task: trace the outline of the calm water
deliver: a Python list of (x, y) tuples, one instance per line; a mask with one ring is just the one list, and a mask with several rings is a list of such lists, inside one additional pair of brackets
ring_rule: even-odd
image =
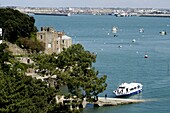
[[(112, 91), (117, 88), (120, 83), (125, 82), (135, 81), (143, 83), (143, 91), (140, 95), (136, 95), (130, 98), (146, 99), (150, 101), (144, 103), (125, 105), (120, 106), (100, 107), (95, 108), (91, 105), (87, 105), (87, 107), (84, 111), (84, 113), (144, 113), (168, 113), (170, 110), (170, 65), (170, 18), (129, 17), (98, 16), (88, 15), (75, 15), (70, 17), (54, 16), (34, 16), (36, 20), (36, 25), (39, 30), (41, 26), (50, 26), (54, 27), (58, 31), (65, 31), (67, 35), (71, 36), (73, 39), (73, 43), (80, 43), (88, 50), (97, 54), (97, 61), (93, 66), (100, 72), (100, 76), (106, 74), (108, 78), (107, 79), (108, 86), (105, 92), (104, 92), (98, 96), (103, 96), (107, 93), (108, 97), (114, 97)], [(111, 33), (112, 26), (116, 26), (119, 30), (117, 34), (119, 37), (114, 37), (112, 31)], [(158, 33), (163, 30), (167, 30), (168, 35), (162, 36)], [(139, 30), (140, 28), (144, 28), (144, 33), (140, 33)], [(144, 54), (148, 54), (149, 58), (144, 58)], [(131, 43), (134, 38), (136, 41), (135, 43)], [(120, 44), (123, 48), (117, 48)]]

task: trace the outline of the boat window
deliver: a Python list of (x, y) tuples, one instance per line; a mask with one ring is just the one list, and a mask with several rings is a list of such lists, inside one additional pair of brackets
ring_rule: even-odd
[(132, 90), (133, 90), (133, 88), (129, 89)]
[(124, 89), (126, 87), (120, 87), (118, 88)]

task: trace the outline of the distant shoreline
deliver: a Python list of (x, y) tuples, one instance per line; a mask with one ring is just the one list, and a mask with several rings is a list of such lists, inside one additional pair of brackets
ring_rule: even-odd
[(35, 15), (45, 15), (58, 16), (70, 16), (70, 14), (68, 13), (32, 13)]

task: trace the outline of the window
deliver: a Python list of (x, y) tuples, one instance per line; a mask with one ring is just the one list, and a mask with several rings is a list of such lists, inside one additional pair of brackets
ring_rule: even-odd
[(139, 84), (137, 87), (140, 88)]
[(40, 35), (40, 39), (43, 39), (43, 35)]
[(52, 48), (52, 44), (50, 42), (48, 45), (48, 48)]
[(29, 64), (30, 63), (30, 59), (27, 59), (27, 63)]

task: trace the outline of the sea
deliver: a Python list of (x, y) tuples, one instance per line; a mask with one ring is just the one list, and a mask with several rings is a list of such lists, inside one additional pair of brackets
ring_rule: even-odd
[[(72, 37), (73, 45), (79, 43), (83, 45), (85, 49), (98, 55), (93, 67), (100, 72), (99, 73), (98, 77), (105, 75), (107, 75), (107, 88), (104, 92), (97, 95), (103, 98), (106, 93), (107, 97), (114, 98), (113, 90), (115, 90), (121, 83), (126, 82), (137, 82), (142, 83), (143, 87), (142, 93), (130, 97), (128, 98), (147, 100), (141, 103), (113, 106), (95, 107), (91, 104), (87, 104), (86, 108), (83, 111), (83, 113), (149, 113), (169, 113), (170, 111), (170, 49), (170, 18), (152, 17), (118, 17), (106, 15), (81, 15), (58, 16), (32, 15), (35, 19), (35, 24), (40, 31), (40, 27), (52, 27), (58, 31), (64, 31), (68, 36)], [(118, 30), (116, 34), (112, 32), (112, 28), (114, 25)], [(160, 31), (166, 31), (168, 35), (160, 35)], [(140, 28), (144, 28), (144, 32), (139, 32)], [(143, 57), (148, 54), (148, 59)]]

